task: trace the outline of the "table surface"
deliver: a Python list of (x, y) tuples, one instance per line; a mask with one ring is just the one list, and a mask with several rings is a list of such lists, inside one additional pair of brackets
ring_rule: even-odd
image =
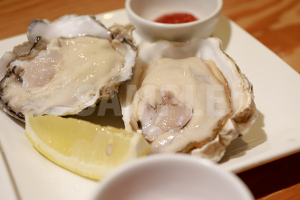
[[(239, 25), (280, 57), (296, 71), (300, 72), (300, 0), (223, 0), (224, 2), (222, 13)], [(27, 30), (27, 25), (34, 19), (45, 19), (54, 20), (63, 15), (75, 13), (79, 15), (84, 14), (95, 14), (123, 8), (125, 0), (90, 0), (80, 1), (66, 0), (62, 1), (56, 0), (29, 0), (25, 1), (21, 0), (0, 0), (0, 40), (6, 38), (25, 33)], [(256, 199), (265, 200), (296, 200), (300, 199), (300, 152), (247, 171), (237, 174), (246, 184), (254, 195)]]

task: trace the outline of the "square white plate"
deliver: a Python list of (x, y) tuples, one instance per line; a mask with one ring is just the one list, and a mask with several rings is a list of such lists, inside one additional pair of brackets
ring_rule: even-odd
[[(251, 129), (249, 133), (242, 137), (237, 139), (227, 148), (227, 152), (220, 164), (223, 168), (237, 173), (293, 153), (300, 150), (300, 92), (299, 88), (300, 84), (300, 75), (273, 53), (250, 35), (239, 27), (234, 23), (226, 18), (222, 17), (213, 35), (222, 39), (225, 52), (231, 56), (236, 62), (242, 71), (249, 79), (253, 83), (254, 89), (255, 100), (259, 114), (258, 119)], [(97, 182), (83, 178), (52, 163), (36, 151), (24, 135), (24, 124), (10, 117), (4, 113), (0, 111), (0, 140), (2, 149), (6, 160), (12, 175), (12, 181), (16, 186), (18, 195), (23, 200), (58, 200), (71, 199), (73, 200), (86, 199), (97, 184)], [(125, 10), (122, 9), (97, 15), (97, 18), (101, 20), (107, 27), (116, 22), (121, 24), (125, 24), (129, 22)], [(21, 35), (0, 41), (0, 55), (26, 40), (26, 34)], [(136, 40), (138, 42), (142, 41), (142, 38), (135, 34)], [(109, 117), (105, 120), (109, 123)], [(112, 123), (122, 123), (119, 121)]]

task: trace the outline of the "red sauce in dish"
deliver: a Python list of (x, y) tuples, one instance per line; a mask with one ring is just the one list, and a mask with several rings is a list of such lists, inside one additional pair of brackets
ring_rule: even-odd
[(155, 20), (155, 22), (164, 23), (172, 24), (185, 23), (194, 21), (198, 20), (197, 18), (190, 14), (186, 13), (173, 13), (171, 14), (167, 14), (160, 17)]

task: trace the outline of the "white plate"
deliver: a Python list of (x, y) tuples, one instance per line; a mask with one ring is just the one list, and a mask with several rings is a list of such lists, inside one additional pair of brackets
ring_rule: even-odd
[[(247, 76), (254, 86), (255, 101), (259, 112), (259, 117), (248, 134), (241, 138), (236, 139), (228, 148), (225, 156), (220, 165), (229, 171), (240, 172), (279, 158), (295, 152), (300, 151), (300, 92), (299, 88), (300, 84), (300, 75), (268, 49), (234, 23), (223, 16), (214, 34), (223, 40), (225, 51), (234, 59), (241, 69)], [(35, 150), (24, 134), (24, 124), (0, 112), (0, 140), (3, 151), (11, 172), (19, 196), (24, 200), (44, 200), (85, 199), (96, 186), (96, 182), (83, 178), (68, 171), (54, 164), (45, 158)], [(109, 26), (116, 22), (123, 24), (128, 23), (128, 19), (124, 9), (98, 15), (97, 17), (107, 26)], [(26, 34), (0, 41), (0, 55), (26, 40)], [(112, 121), (108, 116), (104, 123), (113, 123), (117, 125), (122, 123), (119, 116), (116, 121)], [(137, 43), (143, 39), (136, 35)]]

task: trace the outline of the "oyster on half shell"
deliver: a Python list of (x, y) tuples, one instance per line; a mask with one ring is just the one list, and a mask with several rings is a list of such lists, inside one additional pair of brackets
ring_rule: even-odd
[[(120, 84), (130, 79), (136, 56), (136, 47), (130, 43), (129, 38), (122, 35), (122, 31), (118, 31), (117, 35), (106, 28), (92, 16), (88, 16), (66, 15), (53, 22), (45, 20), (35, 20), (28, 25), (28, 30), (27, 34), (28, 40), (22, 44), (15, 47), (12, 52), (5, 53), (1, 60), (1, 64), (0, 68), (6, 68), (6, 73), (0, 84), (0, 105), (4, 111), (17, 118), (23, 121), (25, 112), (31, 112), (35, 115), (45, 114), (60, 115), (75, 114), (90, 106), (94, 105), (102, 98), (110, 98), (117, 91)], [(117, 27), (113, 27), (117, 31)]]
[(144, 137), (152, 144), (151, 153), (190, 153), (195, 156), (202, 157), (217, 162), (224, 156), (226, 146), (240, 134), (246, 134), (257, 117), (257, 113), (251, 84), (235, 63), (222, 49), (220, 40), (216, 38), (210, 38), (204, 39), (196, 38), (184, 43), (175, 43), (167, 41), (158, 41), (154, 43), (146, 42), (140, 44), (136, 65), (132, 79), (122, 86), (119, 93), (124, 123), (127, 130), (132, 130), (143, 133)]

